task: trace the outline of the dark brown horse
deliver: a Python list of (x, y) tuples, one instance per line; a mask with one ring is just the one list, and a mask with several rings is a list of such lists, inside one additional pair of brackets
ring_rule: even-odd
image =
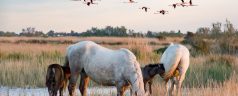
[(48, 66), (46, 77), (46, 85), (48, 88), (49, 96), (57, 96), (58, 89), (60, 93), (60, 96), (63, 96), (63, 88), (64, 90), (67, 86), (67, 83), (70, 77), (70, 71), (69, 67), (65, 67), (58, 64), (52, 64)]
[(152, 83), (152, 79), (153, 81), (154, 76), (158, 74), (163, 75), (165, 71), (163, 64), (149, 64), (145, 66), (146, 67), (141, 68), (143, 76), (144, 88), (146, 92), (147, 90), (146, 86), (148, 82), (149, 86), (149, 91), (151, 95), (152, 93), (152, 88), (151, 90)]

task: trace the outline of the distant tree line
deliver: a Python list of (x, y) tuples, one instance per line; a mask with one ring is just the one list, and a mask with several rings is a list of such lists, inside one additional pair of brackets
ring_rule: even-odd
[[(202, 35), (212, 37), (214, 38), (222, 36), (225, 34), (226, 35), (230, 35), (228, 34), (233, 35), (238, 35), (238, 30), (234, 28), (234, 25), (228, 20), (226, 20), (225, 24), (223, 24), (220, 22), (218, 22), (212, 23), (212, 27), (211, 28), (209, 27), (201, 27), (197, 29), (196, 34), (198, 35)], [(224, 28), (222, 31), (222, 27)]]
[(125, 28), (125, 26), (115, 27), (110, 26), (106, 26), (106, 27), (101, 29), (94, 27), (90, 28), (92, 29), (87, 30), (84, 32), (76, 32), (72, 30), (70, 31), (72, 32), (56, 32), (53, 30), (48, 31), (50, 32), (44, 33), (41, 31), (39, 31), (32, 27), (27, 27), (29, 28), (22, 29), (22, 31), (18, 34), (14, 32), (6, 32), (0, 31), (0, 36), (20, 36), (37, 37), (51, 37), (68, 36), (79, 36), (83, 37), (96, 36), (101, 36), (99, 37), (105, 36), (122, 37), (148, 37), (152, 38), (162, 36), (181, 36), (185, 35), (181, 33), (180, 30), (178, 32), (172, 31), (167, 32), (167, 31), (160, 32), (156, 32), (148, 31), (146, 33), (140, 32), (136, 32), (133, 30)]
[[(51, 30), (46, 33), (39, 31), (32, 27), (28, 27), (24, 29), (21, 30), (21, 32), (8, 32), (0, 31), (0, 36), (20, 36), (39, 37), (50, 37), (69, 36), (79, 36), (83, 37), (94, 36), (104, 36), (123, 37), (148, 37), (152, 38), (171, 37), (181, 37), (186, 35), (179, 30), (177, 31), (167, 31), (155, 32), (151, 31), (143, 32), (136, 32), (133, 30), (125, 28), (125, 26), (116, 27), (108, 26), (104, 27), (106, 28), (102, 28), (100, 29), (96, 27), (92, 27), (91, 29), (87, 30), (84, 32), (76, 32), (72, 30), (69, 32), (56, 32), (53, 30)], [(238, 35), (238, 30), (234, 28), (233, 24), (228, 20), (227, 19), (225, 24), (219, 23), (221, 22), (212, 23), (212, 26), (210, 27), (202, 27), (198, 28), (196, 32), (186, 32), (189, 33), (185, 36), (190, 36), (196, 34), (196, 35), (200, 35), (212, 37), (218, 37), (223, 35), (224, 34), (233, 34)], [(224, 27), (224, 30), (222, 30), (222, 27)]]
[(17, 36), (19, 35), (14, 32), (8, 32), (0, 31), (0, 36)]
[(236, 42), (238, 42), (238, 30), (234, 28), (233, 24), (228, 20), (226, 20), (225, 24), (223, 24), (220, 22), (216, 22), (211, 24), (211, 27), (202, 27), (198, 28), (196, 32), (187, 32), (187, 33), (182, 43), (189, 44), (192, 46), (192, 50), (194, 50), (195, 51), (191, 51), (193, 56), (200, 54), (208, 54), (212, 53), (223, 54), (237, 54), (238, 52), (238, 46)]

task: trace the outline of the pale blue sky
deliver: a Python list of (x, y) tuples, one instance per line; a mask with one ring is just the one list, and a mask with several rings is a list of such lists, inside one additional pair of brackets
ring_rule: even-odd
[[(34, 27), (38, 30), (43, 30), (41, 31), (47, 32), (52, 29), (53, 30), (62, 32), (63, 31), (69, 32), (71, 30), (81, 32), (94, 27), (102, 28), (108, 25), (115, 26), (125, 26), (130, 29), (134, 29), (136, 31), (141, 31), (146, 32), (147, 30), (156, 31), (165, 31), (174, 30), (176, 31), (180, 29), (182, 32), (191, 31), (196, 31), (198, 27), (211, 26), (211, 23), (219, 21), (223, 23), (227, 17), (234, 25), (236, 29), (238, 25), (238, 0), (193, 0), (193, 3), (199, 5), (194, 7), (179, 7), (174, 10), (171, 6), (167, 6), (173, 3), (180, 2), (182, 1), (178, 0), (134, 0), (139, 3), (131, 4), (121, 3), (129, 0), (101, 0), (98, 5), (93, 5), (89, 7), (82, 3), (82, 1), (58, 0), (0, 0), (0, 30), (7, 31), (11, 31), (20, 32), (22, 28), (30, 27)], [(156, 15), (152, 14), (157, 10), (161, 9), (169, 10), (169, 15)], [(143, 6), (147, 6), (151, 8), (147, 14), (138, 8)]]

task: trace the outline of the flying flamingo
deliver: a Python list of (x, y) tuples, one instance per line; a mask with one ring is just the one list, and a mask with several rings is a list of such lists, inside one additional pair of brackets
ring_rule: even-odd
[(184, 2), (185, 4), (184, 0), (181, 0), (183, 4)]
[(135, 1), (131, 0), (128, 1), (131, 3), (137, 3)]
[(162, 9), (162, 10), (156, 12), (160, 12), (158, 13), (153, 13), (156, 14), (162, 14), (163, 15), (168, 14), (168, 11)]
[(189, 1), (189, 6), (196, 6), (198, 5), (193, 5), (192, 0)]
[(92, 1), (94, 0), (90, 0), (89, 2), (85, 2), (86, 5), (89, 6), (92, 4), (99, 4)]
[(172, 6), (175, 10), (176, 7), (180, 5), (179, 3), (175, 3), (171, 5), (168, 6)]
[(133, 0), (129, 0), (129, 2), (122, 2), (125, 3), (138, 3)]
[(150, 10), (150, 8), (143, 6), (145, 7), (139, 8), (145, 11), (146, 13), (149, 8)]
[(191, 0), (187, 3), (183, 3), (179, 4), (183, 7), (187, 6), (185, 7), (192, 6), (196, 6), (198, 5), (193, 5), (192, 0)]

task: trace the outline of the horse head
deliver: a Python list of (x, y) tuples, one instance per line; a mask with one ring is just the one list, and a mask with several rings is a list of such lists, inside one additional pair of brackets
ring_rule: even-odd
[(158, 65), (158, 66), (156, 70), (158, 71), (156, 71), (160, 76), (164, 77), (163, 76), (165, 72), (165, 69), (163, 64), (161, 63), (159, 64)]

